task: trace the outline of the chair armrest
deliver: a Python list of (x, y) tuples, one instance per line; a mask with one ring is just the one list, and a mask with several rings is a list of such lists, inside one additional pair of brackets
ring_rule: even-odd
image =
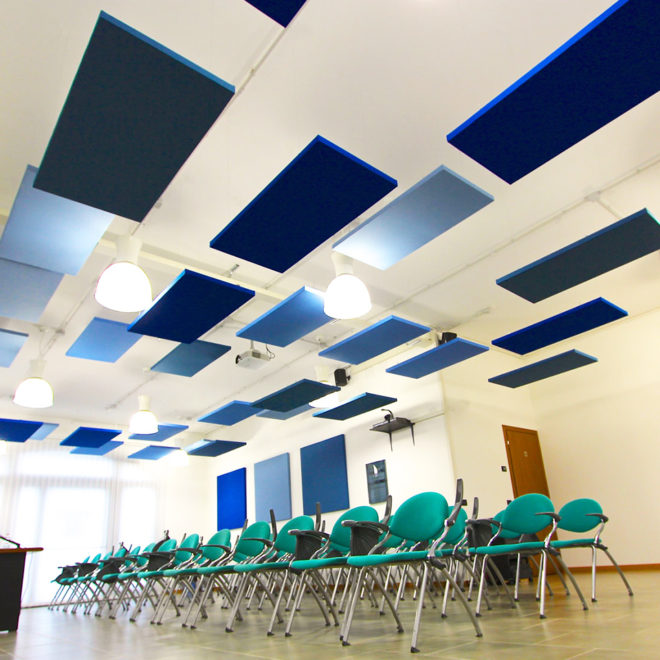
[(608, 522), (609, 518), (605, 515), (601, 513), (587, 513), (586, 516), (591, 516), (599, 518), (603, 523), (604, 523)]
[(200, 549), (209, 548), (218, 548), (222, 549), (226, 552), (230, 552), (231, 551), (231, 547), (225, 545), (219, 544), (205, 544), (200, 546)]
[(326, 540), (330, 538), (329, 533), (315, 530), (289, 530), (289, 534), (296, 536), (307, 536), (319, 539), (320, 540)]
[(244, 537), (240, 539), (242, 540), (240, 541), (253, 541), (260, 542), (270, 547), (274, 545), (273, 541), (272, 541), (268, 539), (252, 537)]
[(390, 530), (387, 524), (373, 521), (360, 521), (344, 520), (342, 522), (342, 526), (352, 528), (362, 528), (371, 529), (375, 531), (382, 532), (386, 532)]
[(539, 516), (543, 516), (543, 515), (551, 517), (555, 522), (560, 522), (561, 518), (557, 513), (553, 512), (536, 512), (535, 515)]

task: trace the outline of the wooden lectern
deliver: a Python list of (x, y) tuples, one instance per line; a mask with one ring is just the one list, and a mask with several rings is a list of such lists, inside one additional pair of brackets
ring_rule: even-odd
[(26, 552), (43, 551), (42, 547), (22, 547), (18, 546), (14, 548), (0, 548), (0, 631), (17, 631), (21, 605), (21, 599)]

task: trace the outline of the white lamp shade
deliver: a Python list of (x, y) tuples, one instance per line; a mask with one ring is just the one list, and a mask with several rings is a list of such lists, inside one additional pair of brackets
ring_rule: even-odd
[(44, 379), (40, 377), (28, 377), (19, 383), (14, 394), (13, 400), (15, 404), (23, 407), (34, 408), (46, 408), (53, 406), (54, 397), (53, 390), (50, 384)]
[(129, 424), (129, 432), (133, 434), (154, 434), (158, 432), (158, 422), (154, 413), (147, 410), (140, 410), (131, 416)]
[(310, 401), (309, 405), (316, 408), (331, 408), (336, 406), (340, 404), (339, 396), (339, 392), (333, 392), (311, 402)]
[(329, 285), (325, 295), (324, 310), (325, 314), (335, 319), (350, 319), (362, 316), (369, 312), (371, 305), (370, 295), (366, 286), (359, 278), (352, 274), (344, 273), (337, 276)]
[(137, 264), (126, 261), (117, 261), (104, 270), (99, 279), (95, 292), (95, 299), (106, 308), (122, 312), (136, 312), (141, 311), (149, 307), (152, 301), (152, 292), (150, 282), (146, 274)]

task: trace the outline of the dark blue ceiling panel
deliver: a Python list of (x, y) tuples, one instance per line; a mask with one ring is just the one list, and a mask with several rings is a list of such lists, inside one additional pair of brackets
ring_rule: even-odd
[(0, 329), (0, 367), (9, 367), (22, 347), (29, 335), (28, 334), (4, 329)]
[(189, 344), (205, 333), (254, 296), (254, 291), (186, 269), (179, 275), (129, 327), (130, 331)]
[(169, 447), (157, 445), (151, 445), (132, 454), (128, 455), (128, 459), (154, 460), (158, 460), (176, 451), (180, 451), (179, 447)]
[(511, 388), (516, 388), (597, 362), (597, 358), (576, 350), (571, 350), (566, 352), (523, 367), (488, 379), (489, 382)]
[(286, 420), (313, 409), (309, 404), (304, 404), (289, 411), (282, 412), (271, 410), (263, 410), (257, 414), (257, 417), (261, 417), (279, 420)]
[(207, 457), (215, 457), (246, 445), (246, 442), (234, 441), (210, 440), (202, 440), (185, 448), (186, 452), (191, 455)]
[(79, 427), (60, 443), (61, 446), (83, 447), (90, 448), (98, 448), (122, 433), (120, 430), (106, 429), (87, 427)]
[(6, 419), (0, 419), (0, 439), (9, 442), (24, 442), (29, 438), (42, 426), (42, 422), (22, 420)]
[(656, 0), (620, 0), (607, 10), (447, 136), (449, 142), (488, 169), (509, 183), (513, 183), (656, 93), (660, 85), (660, 60), (657, 56), (658, 30), (660, 23), (660, 3)]
[(395, 180), (318, 135), (300, 154), (211, 241), (210, 247), (279, 272), (284, 272), (391, 191), (397, 185)]
[(626, 311), (602, 298), (598, 298), (591, 301), (492, 341), (493, 345), (503, 348), (522, 355), (593, 329), (628, 315)]
[(304, 4), (306, 0), (245, 0), (250, 4), (275, 21), (286, 28), (290, 22), (299, 10)]
[(128, 332), (128, 325), (120, 322), (94, 317), (85, 329), (67, 351), (66, 356), (114, 363), (130, 348), (139, 340), (140, 336)]
[(645, 208), (605, 228), (498, 279), (496, 284), (532, 302), (537, 302), (577, 285), (660, 249), (660, 224)]
[(11, 282), (11, 286), (0, 286), (0, 316), (34, 322), (38, 322), (44, 310), (58, 286), (63, 276), (62, 274), (20, 263), (0, 258), (0, 282), (4, 283)]
[(345, 420), (375, 409), (388, 405), (397, 401), (397, 398), (381, 395), (366, 392), (350, 399), (333, 408), (317, 412), (312, 416), (323, 418), (338, 420)]
[(161, 442), (190, 428), (186, 425), (168, 424), (158, 424), (158, 431), (153, 434), (131, 434), (128, 439), (134, 439), (152, 442)]
[(398, 364), (385, 370), (390, 373), (413, 378), (419, 378), (440, 370), (484, 352), (488, 350), (488, 347), (460, 338), (456, 338), (448, 342)]
[(253, 407), (252, 403), (236, 400), (219, 408), (205, 416), (198, 419), (198, 421), (228, 426), (233, 425), (258, 413), (260, 409)]
[(34, 184), (39, 189), (137, 221), (144, 218), (233, 96), (234, 87), (107, 14), (101, 12), (46, 151)]
[(76, 447), (70, 451), (71, 454), (101, 456), (106, 454), (123, 445), (124, 443), (120, 441), (109, 441), (97, 448), (91, 447)]
[(430, 331), (430, 328), (401, 318), (393, 315), (386, 318), (320, 352), (319, 356), (351, 364), (359, 364)]
[(282, 412), (289, 412), (305, 404), (320, 398), (332, 392), (339, 391), (339, 387), (333, 386), (323, 383), (306, 379), (303, 379), (280, 390), (255, 401), (252, 405), (257, 408), (272, 410)]
[(333, 319), (324, 313), (324, 298), (322, 293), (308, 287), (304, 286), (235, 334), (240, 337), (281, 347), (287, 346), (296, 340), (324, 325)]
[(337, 242), (332, 246), (336, 251), (383, 270), (388, 268), (493, 201), (492, 196), (444, 166), (441, 166), (398, 197), (388, 205)]
[(0, 240), (0, 257), (60, 273), (76, 275), (98, 243), (114, 216), (109, 213), (33, 188), (37, 167), (28, 165)]
[(193, 376), (230, 350), (230, 346), (200, 340), (196, 340), (189, 344), (181, 344), (174, 349), (150, 368), (153, 371), (189, 377)]
[(60, 426), (56, 423), (49, 423), (43, 422), (40, 428), (35, 431), (30, 437), (30, 439), (35, 440), (44, 440), (54, 430)]

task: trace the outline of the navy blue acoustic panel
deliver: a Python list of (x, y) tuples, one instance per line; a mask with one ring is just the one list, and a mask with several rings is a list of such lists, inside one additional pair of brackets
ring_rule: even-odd
[(17, 332), (9, 330), (0, 329), (0, 367), (9, 367), (22, 347), (29, 335), (25, 333)]
[(388, 268), (493, 201), (492, 196), (446, 167), (442, 165), (333, 245), (336, 251), (383, 270)]
[(314, 417), (338, 420), (345, 420), (375, 409), (388, 405), (397, 401), (397, 398), (366, 392), (350, 399), (332, 408), (314, 413)]
[(522, 355), (593, 329), (626, 316), (628, 312), (602, 298), (598, 298), (591, 301), (492, 341), (493, 345), (503, 348)]
[(324, 325), (333, 319), (324, 313), (324, 297), (322, 293), (305, 286), (300, 289), (235, 334), (240, 337), (281, 347), (287, 346), (296, 340)]
[(129, 327), (130, 331), (189, 344), (209, 330), (254, 296), (254, 291), (189, 270), (185, 269), (177, 277)]
[(285, 453), (254, 464), (255, 508), (255, 520), (270, 520), (270, 509), (274, 511), (276, 520), (287, 520), (292, 517), (289, 453)]
[(578, 142), (657, 92), (660, 86), (660, 60), (657, 55), (660, 19), (660, 3), (656, 0), (620, 0), (593, 21), (447, 136), (449, 142), (509, 183), (514, 182)]
[(346, 463), (345, 440), (344, 435), (339, 435), (323, 441), (300, 448), (304, 515), (314, 515), (316, 507), (318, 501), (323, 512), (328, 512), (349, 509), (349, 496)]
[(215, 457), (246, 445), (246, 442), (233, 441), (211, 440), (202, 440), (185, 448), (185, 451), (190, 455), (206, 457)]
[(144, 218), (233, 96), (234, 87), (107, 14), (101, 12), (44, 156), (34, 187), (137, 221)]
[(529, 264), (497, 280), (498, 285), (532, 302), (537, 302), (570, 288), (660, 249), (660, 224), (645, 208), (582, 239)]
[(38, 322), (44, 310), (58, 286), (63, 276), (62, 274), (20, 263), (0, 258), (0, 282), (4, 283), (11, 282), (11, 286), (0, 286), (0, 316), (34, 322)]
[(120, 441), (110, 441), (97, 448), (81, 447), (76, 447), (69, 452), (72, 454), (101, 456), (107, 454), (120, 446), (122, 446), (124, 443)]
[(395, 180), (318, 135), (279, 175), (209, 243), (213, 248), (279, 272), (285, 271), (378, 201), (397, 186)]
[(246, 468), (240, 468), (231, 472), (217, 476), (217, 530), (227, 528), (231, 529), (242, 528), (247, 516), (246, 503)]
[(35, 440), (43, 440), (50, 435), (50, 433), (60, 426), (56, 423), (48, 423), (44, 422), (30, 437), (30, 439)]
[(448, 342), (433, 348), (419, 355), (386, 369), (390, 373), (417, 379), (450, 366), (484, 352), (488, 350), (486, 346), (460, 338), (456, 338)]
[(258, 413), (260, 409), (255, 407), (250, 403), (238, 400), (234, 400), (228, 404), (224, 405), (205, 416), (198, 419), (198, 421), (203, 422), (229, 426), (233, 425)]
[(85, 329), (67, 351), (66, 356), (114, 363), (130, 348), (139, 340), (140, 336), (128, 332), (128, 325), (120, 322), (94, 317)]
[(83, 447), (90, 448), (96, 448), (100, 447), (122, 433), (120, 430), (95, 428), (89, 427), (80, 427), (60, 442), (61, 446)]
[(253, 407), (282, 412), (289, 412), (303, 405), (320, 398), (332, 392), (339, 391), (339, 387), (307, 379), (302, 379), (295, 383), (253, 402)]
[(189, 344), (180, 344), (150, 368), (153, 371), (191, 377), (203, 369), (211, 363), (229, 351), (231, 347), (226, 345), (200, 340), (196, 340)]
[(286, 420), (312, 409), (312, 407), (308, 404), (304, 404), (289, 411), (282, 412), (271, 410), (263, 410), (257, 414), (257, 417), (262, 417), (279, 420)]
[(554, 376), (565, 372), (597, 362), (597, 358), (576, 350), (572, 350), (534, 363), (526, 366), (488, 379), (489, 382), (511, 388), (515, 388)]
[(29, 438), (42, 426), (41, 422), (23, 420), (5, 419), (0, 419), (0, 439), (9, 442), (24, 442)]
[(352, 364), (359, 364), (430, 331), (431, 328), (391, 315), (384, 319), (320, 352), (318, 355), (331, 359)]
[(179, 447), (173, 447), (157, 445), (150, 445), (126, 457), (130, 459), (151, 460), (159, 460), (176, 451), (180, 451)]
[(37, 189), (32, 186), (37, 173), (37, 167), (28, 165), (15, 199), (0, 241), (0, 257), (57, 272), (76, 275), (98, 243), (114, 216), (109, 213)]
[(189, 428), (187, 425), (169, 424), (158, 424), (158, 431), (153, 434), (139, 434), (135, 433), (130, 435), (128, 439), (133, 439), (142, 440), (150, 442), (161, 442), (174, 436), (184, 431)]
[(307, 0), (247, 0), (247, 2), (284, 27), (287, 27), (290, 22), (305, 2)]

